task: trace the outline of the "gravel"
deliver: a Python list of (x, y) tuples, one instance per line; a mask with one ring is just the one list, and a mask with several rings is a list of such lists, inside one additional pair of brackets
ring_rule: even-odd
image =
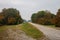
[(33, 38), (26, 35), (25, 32), (21, 31), (23, 30), (19, 30), (15, 29), (17, 30), (8, 29), (0, 33), (0, 40), (37, 40)]

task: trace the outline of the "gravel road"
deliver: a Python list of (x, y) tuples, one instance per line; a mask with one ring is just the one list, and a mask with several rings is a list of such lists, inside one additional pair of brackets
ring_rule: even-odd
[(60, 40), (60, 30), (55, 29), (47, 27), (40, 25), (32, 23), (31, 24), (33, 25), (38, 29), (44, 33), (46, 37), (47, 37), (51, 40)]

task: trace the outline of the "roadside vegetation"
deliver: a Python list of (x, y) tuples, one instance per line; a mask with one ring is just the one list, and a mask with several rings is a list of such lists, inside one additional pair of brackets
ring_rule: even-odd
[(60, 27), (56, 27), (55, 25), (43, 25), (43, 26), (55, 29), (60, 30)]
[(33, 23), (35, 23), (45, 25), (55, 25), (55, 27), (60, 27), (60, 9), (58, 9), (58, 11), (56, 15), (47, 10), (45, 11), (39, 11), (36, 13), (32, 14), (31, 19)]
[(8, 29), (13, 29), (14, 30), (18, 29), (24, 31), (26, 34), (27, 35), (35, 39), (39, 40), (41, 38), (45, 37), (43, 33), (36, 28), (31, 24), (27, 23), (21, 23), (23, 24), (15, 25), (10, 25), (0, 26), (0, 32), (2, 32)]
[(17, 9), (13, 8), (9, 8), (7, 9), (6, 8), (2, 9), (2, 11), (0, 13), (0, 26), (3, 25), (12, 25), (21, 24), (23, 22), (23, 18), (22, 20), (20, 13)]
[(17, 25), (3, 25), (5, 26), (0, 26), (0, 32), (4, 31), (11, 28), (12, 29), (16, 28)]
[(28, 35), (36, 39), (38, 39), (44, 36), (43, 33), (36, 28), (32, 25), (28, 23), (23, 23), (21, 27), (19, 28), (22, 30)]

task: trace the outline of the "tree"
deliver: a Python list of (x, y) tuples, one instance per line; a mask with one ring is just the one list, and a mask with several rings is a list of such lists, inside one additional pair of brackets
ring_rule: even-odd
[(5, 23), (4, 18), (4, 14), (0, 13), (0, 25), (4, 25)]
[[(9, 24), (10, 24), (10, 25), (22, 23), (23, 21), (20, 15), (19, 11), (13, 8), (7, 8), (9, 9), (4, 8), (0, 14), (0, 20), (3, 20), (1, 21), (0, 22), (0, 23)], [(18, 23), (18, 22), (19, 22), (20, 23)]]
[(56, 25), (55, 23), (56, 27), (60, 27), (60, 10), (59, 8), (56, 16)]
[(33, 15), (32, 13), (31, 19), (33, 23), (36, 23), (36, 17), (37, 17), (35, 13)]
[(31, 16), (32, 22), (40, 24), (48, 25), (55, 24), (55, 20), (53, 23), (52, 21), (56, 19), (54, 19), (55, 17), (55, 15), (48, 11), (39, 11), (39, 12), (32, 14), (32, 18)]

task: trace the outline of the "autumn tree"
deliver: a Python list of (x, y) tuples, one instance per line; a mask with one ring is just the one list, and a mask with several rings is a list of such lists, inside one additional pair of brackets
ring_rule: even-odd
[(0, 13), (0, 25), (4, 25), (5, 23), (4, 18), (4, 14)]
[(60, 10), (59, 8), (56, 16), (56, 25), (55, 23), (56, 27), (60, 27)]
[[(0, 15), (0, 20), (2, 20), (0, 23), (3, 22), (3, 20), (4, 20), (4, 22), (5, 24), (19, 24), (19, 23), (22, 23), (24, 21), (22, 19), (19, 11), (13, 8), (9, 8), (7, 9), (5, 8), (2, 11)], [(2, 19), (4, 19), (2, 20)]]
[(49, 25), (54, 24), (56, 22), (54, 20), (54, 23), (52, 22), (53, 20), (51, 19), (54, 19), (55, 15), (48, 11), (39, 11), (39, 12), (32, 14), (31, 21), (32, 19), (32, 22), (40, 24)]

